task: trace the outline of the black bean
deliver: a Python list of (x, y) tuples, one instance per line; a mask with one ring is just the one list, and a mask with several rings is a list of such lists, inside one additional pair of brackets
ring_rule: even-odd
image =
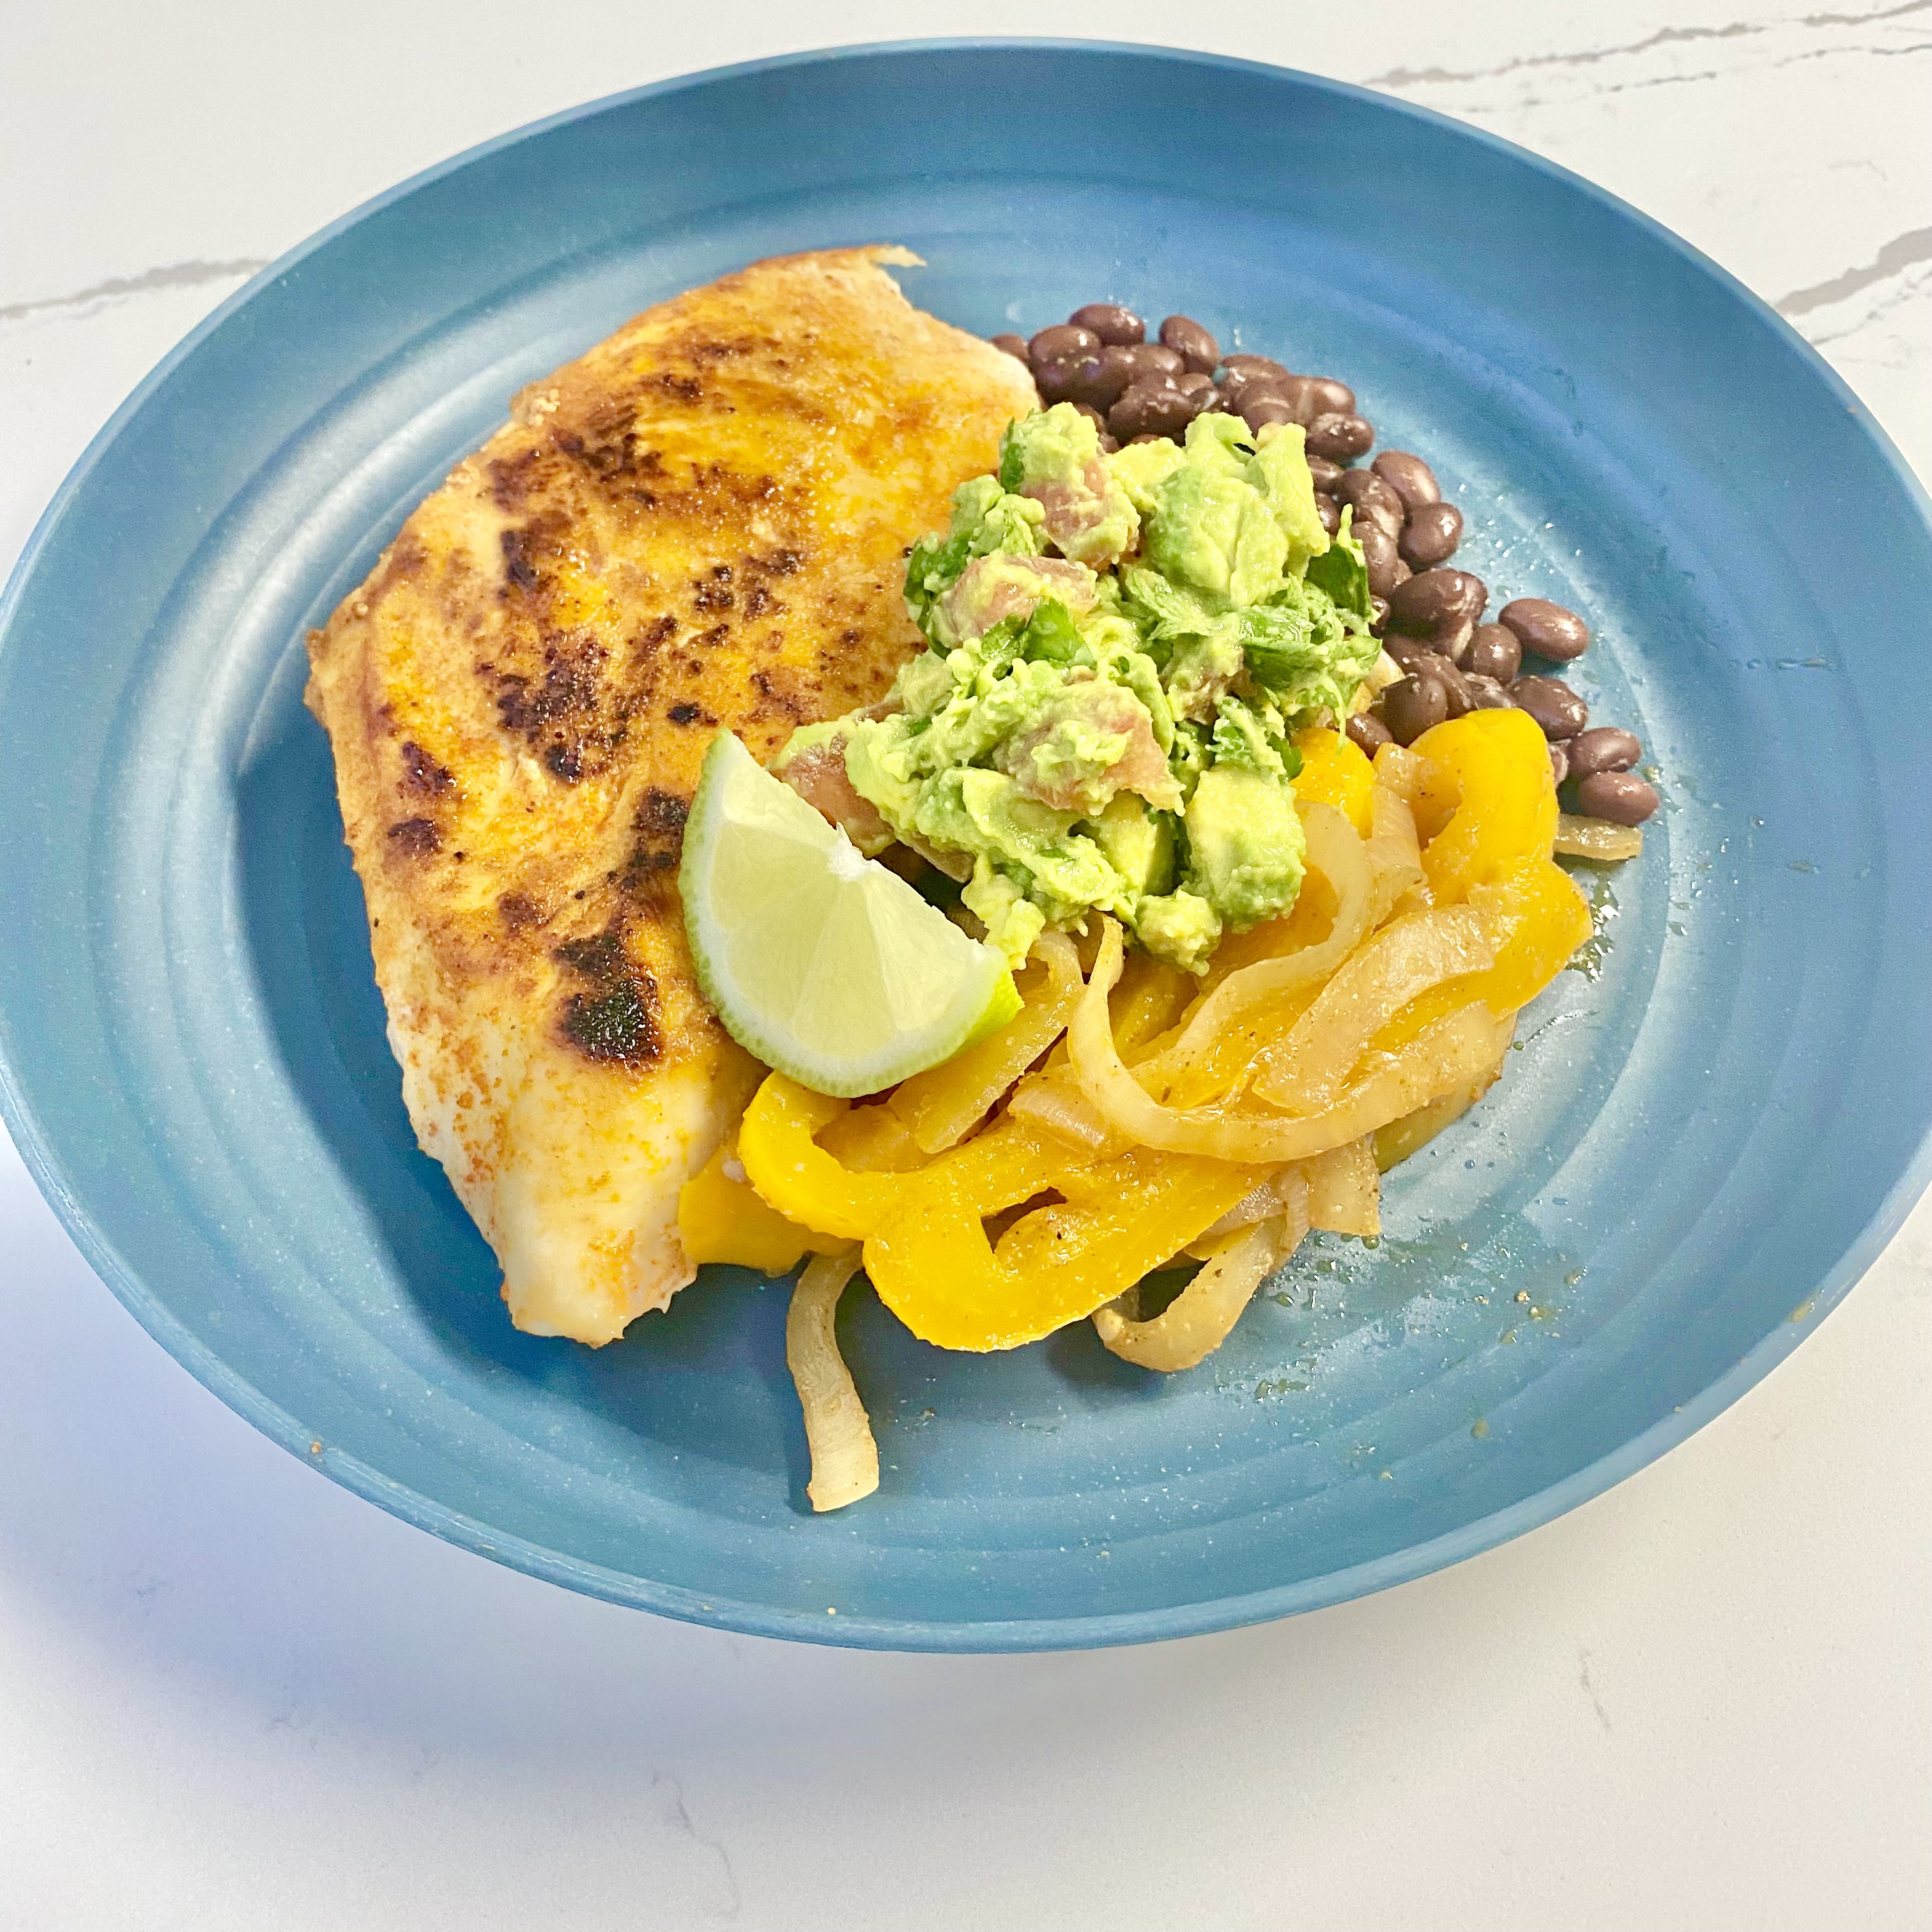
[(1146, 335), (1144, 320), (1123, 305), (1103, 302), (1085, 304), (1068, 317), (1069, 324), (1091, 331), (1103, 345), (1126, 346), (1142, 344)]
[(1294, 419), (1306, 428), (1323, 410), (1316, 393), (1315, 379), (1299, 376), (1290, 376), (1284, 380), (1274, 380), (1273, 387), (1288, 401), (1294, 411)]
[(1370, 711), (1354, 715), (1347, 720), (1346, 728), (1347, 736), (1372, 760), (1382, 746), (1393, 742), (1393, 736), (1384, 722)]
[(1391, 636), (1384, 647), (1392, 660), (1407, 674), (1427, 669), (1439, 655), (1427, 640), (1397, 634)]
[(1558, 788), (1564, 783), (1569, 774), (1569, 758), (1568, 747), (1564, 742), (1552, 741), (1546, 746), (1554, 782)]
[(1032, 366), (1035, 383), (1042, 401), (1048, 405), (1081, 398), (1098, 376), (1100, 366), (1097, 354), (1079, 352), (1034, 361)]
[(1452, 662), (1438, 653), (1424, 650), (1402, 661), (1409, 676), (1431, 677), (1443, 687), (1448, 702), (1448, 716), (1451, 718), (1461, 716), (1475, 707), (1474, 696), (1462, 674)]
[(1370, 623), (1372, 633), (1379, 637), (1383, 634), (1388, 624), (1390, 614), (1390, 607), (1388, 599), (1371, 595), (1370, 601)]
[(1288, 400), (1288, 380), (1258, 372), (1243, 370), (1230, 372), (1222, 377), (1218, 386), (1229, 407), (1238, 413), (1249, 401), (1269, 396)]
[(1352, 415), (1356, 411), (1357, 400), (1354, 392), (1346, 384), (1332, 378), (1316, 376), (1300, 377), (1296, 380), (1307, 385), (1311, 403), (1311, 416), (1326, 413)]
[(1081, 398), (1104, 412), (1124, 393), (1136, 375), (1129, 349), (1111, 344), (1101, 349), (1093, 373), (1083, 385)]
[(1396, 628), (1411, 635), (1428, 636), (1444, 625), (1462, 618), (1472, 621), (1480, 617), (1486, 596), (1486, 586), (1472, 573), (1448, 568), (1435, 568), (1417, 573), (1402, 586), (1400, 596), (1391, 598), (1391, 615)]
[(1340, 509), (1335, 499), (1324, 493), (1317, 492), (1315, 499), (1316, 506), (1325, 530), (1332, 537), (1340, 531)]
[(1642, 754), (1641, 743), (1634, 734), (1622, 727), (1594, 727), (1579, 734), (1569, 745), (1571, 775), (1579, 779), (1600, 772), (1628, 770), (1636, 764)]
[(1441, 490), (1432, 470), (1422, 458), (1410, 452), (1385, 448), (1375, 457), (1372, 467), (1390, 484), (1409, 512), (1441, 500)]
[(992, 345), (1024, 363), (1030, 362), (1028, 344), (1024, 338), (1012, 333), (1000, 333), (989, 338)]
[(1656, 789), (1634, 772), (1625, 771), (1598, 771), (1581, 778), (1576, 788), (1578, 800), (1586, 814), (1628, 826), (1642, 824), (1656, 812), (1661, 801)]
[(1126, 346), (1118, 351), (1127, 364), (1130, 382), (1149, 376), (1164, 374), (1178, 378), (1187, 368), (1183, 356), (1164, 344), (1155, 343)]
[(1206, 412), (1219, 400), (1211, 380), (1192, 371), (1179, 379), (1173, 387), (1184, 405), (1185, 414), (1178, 428), (1171, 433), (1178, 439), (1195, 416)]
[(1175, 315), (1165, 318), (1160, 328), (1160, 342), (1182, 356), (1188, 371), (1211, 374), (1220, 361), (1220, 346), (1213, 335), (1200, 323), (1186, 316)]
[(1453, 504), (1441, 502), (1424, 505), (1409, 512), (1399, 542), (1402, 559), (1416, 569), (1427, 568), (1445, 562), (1454, 553), (1460, 538), (1463, 521), (1460, 511)]
[(1514, 633), (1496, 623), (1481, 625), (1475, 628), (1465, 658), (1468, 669), (1506, 685), (1514, 681), (1521, 671), (1522, 647)]
[(1458, 616), (1444, 622), (1430, 635), (1429, 640), (1432, 647), (1460, 666), (1466, 664), (1475, 626), (1468, 616)]
[(1285, 382), (1291, 374), (1284, 364), (1271, 358), (1238, 351), (1223, 357), (1221, 367), (1228, 373), (1262, 376)]
[(1378, 524), (1372, 521), (1364, 524), (1354, 532), (1364, 555), (1371, 594), (1387, 598), (1408, 574), (1408, 568), (1400, 560), (1394, 540)]
[(1371, 470), (1351, 470), (1343, 472), (1334, 492), (1339, 500), (1354, 506), (1357, 529), (1366, 521), (1374, 520), (1391, 539), (1399, 539), (1403, 530), (1405, 512), (1401, 500), (1388, 484)]
[(1316, 416), (1308, 425), (1307, 446), (1316, 452), (1339, 463), (1348, 463), (1366, 453), (1374, 442), (1373, 428), (1366, 420), (1357, 416), (1326, 412)]
[(1557, 740), (1573, 738), (1586, 727), (1588, 712), (1585, 702), (1568, 685), (1559, 679), (1538, 676), (1520, 676), (1508, 687), (1514, 702), (1534, 718), (1549, 740)]
[[(1258, 434), (1266, 424), (1292, 423), (1298, 420), (1292, 405), (1280, 394), (1266, 392), (1247, 396), (1237, 407), (1250, 429)], [(1224, 400), (1223, 407), (1237, 406)]]
[(1500, 611), (1498, 620), (1515, 634), (1526, 651), (1552, 661), (1566, 662), (1580, 656), (1588, 646), (1590, 634), (1582, 620), (1564, 607), (1538, 597), (1513, 600)]
[(1504, 685), (1492, 676), (1471, 671), (1463, 672), (1463, 682), (1470, 695), (1472, 708), (1479, 710), (1513, 708), (1513, 702)]
[(1138, 380), (1122, 395), (1108, 413), (1108, 427), (1116, 436), (1125, 442), (1144, 434), (1177, 437), (1198, 411), (1198, 405), (1168, 379)]
[(1028, 343), (1028, 356), (1036, 371), (1045, 363), (1084, 354), (1096, 353), (1102, 346), (1098, 336), (1089, 329), (1062, 323), (1039, 330)]
[(1334, 496), (1342, 476), (1346, 473), (1342, 466), (1322, 457), (1311, 454), (1306, 459), (1316, 491)]
[(1378, 701), (1383, 722), (1396, 742), (1406, 746), (1435, 725), (1444, 722), (1449, 713), (1450, 697), (1442, 683), (1425, 673), (1407, 676), (1384, 688)]

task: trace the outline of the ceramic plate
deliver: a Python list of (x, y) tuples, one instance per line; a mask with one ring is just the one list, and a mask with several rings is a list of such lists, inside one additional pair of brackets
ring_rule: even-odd
[[(263, 1431), (364, 1496), (467, 1548), (615, 1600), (742, 1630), (879, 1646), (992, 1649), (1142, 1640), (1282, 1615), (1418, 1575), (1548, 1519), (1638, 1468), (1718, 1412), (1798, 1342), (1875, 1256), (1924, 1181), (1932, 1094), (1924, 718), (1932, 715), (1926, 498), (1851, 394), (1785, 325), (1706, 260), (1612, 198), (1520, 151), (1418, 110), (1304, 76), (1190, 55), (1036, 42), (847, 50), (704, 75), (587, 107), (481, 148), (374, 202), (266, 271), (170, 356), (98, 437), (46, 514), (0, 607), (0, 1077), (9, 1128), (91, 1262), (164, 1348)], [(856, 1509), (815, 1519), (782, 1345), (785, 1287), (721, 1269), (599, 1353), (510, 1329), (489, 1252), (407, 1126), (321, 731), (301, 707), (304, 636), (362, 576), (411, 506), (502, 418), (509, 396), (650, 303), (766, 254), (876, 240), (914, 248), (913, 299), (972, 331), (1033, 330), (1098, 297), (1199, 316), (1222, 340), (1352, 381), (1385, 443), (1429, 453), (1469, 524), (1460, 557), (1502, 596), (1546, 594), (1588, 614), (1600, 634), (1576, 680), (1600, 716), (1638, 728), (1668, 799), (1640, 861), (1594, 882), (1600, 937), (1532, 1010), (1493, 1096), (1391, 1179), (1380, 1245), (1316, 1239), (1201, 1370), (1161, 1379), (1114, 1361), (1083, 1325), (1010, 1357), (950, 1358), (918, 1344), (859, 1292), (841, 1328), (880, 1434), (882, 1489)]]

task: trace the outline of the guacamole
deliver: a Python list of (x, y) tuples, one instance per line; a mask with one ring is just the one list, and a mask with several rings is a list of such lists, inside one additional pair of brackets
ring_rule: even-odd
[(776, 769), (842, 747), (844, 776), (874, 831), (868, 850), (899, 840), (963, 883), (963, 902), (1016, 963), (1044, 926), (1076, 925), (1096, 908), (1118, 916), (1148, 952), (1200, 973), (1220, 938), (1286, 911), (1301, 884), (1304, 844), (1290, 785), (1300, 765), (1292, 733), (1324, 712), (1340, 720), (1376, 658), (1360, 552), (1346, 532), (1331, 541), (1318, 516), (1299, 427), (1271, 425), (1256, 438), (1238, 416), (1206, 413), (1189, 425), (1184, 445), (1154, 440), (1103, 454), (1092, 420), (1064, 403), (1009, 424), (997, 474), (973, 478), (956, 490), (949, 530), (922, 538), (909, 554), (905, 600), (929, 647), (907, 664), (881, 705), (794, 734)]

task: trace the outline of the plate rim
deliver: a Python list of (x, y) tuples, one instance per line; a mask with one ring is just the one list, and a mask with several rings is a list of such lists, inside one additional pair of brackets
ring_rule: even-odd
[[(1265, 1590), (1111, 1615), (1011, 1619), (891, 1618), (807, 1613), (653, 1582), (564, 1554), (440, 1504), (316, 1437), (182, 1324), (100, 1229), (73, 1189), (14, 1066), (12, 1019), (0, 1002), (0, 1116), (37, 1188), (96, 1276), (154, 1342), (227, 1407), (290, 1454), (390, 1514), (471, 1553), (603, 1600), (736, 1633), (858, 1648), (935, 1652), (1006, 1653), (1100, 1648), (1200, 1635), (1294, 1616), (1412, 1581), (1472, 1558), (1568, 1513), (1644, 1468), (1714, 1418), (1776, 1367), (1836, 1306), (1878, 1258), (1932, 1180), (1932, 1122), (1872, 1216), (1812, 1291), (1730, 1369), (1666, 1417), (1589, 1464), (1504, 1508), (1388, 1555)], [(1932, 496), (1884, 428), (1846, 382), (1785, 317), (1704, 252), (1630, 203), (1559, 164), (1449, 115), (1360, 86), (1273, 63), (1151, 43), (1007, 35), (917, 38), (835, 44), (697, 70), (597, 98), (504, 131), (419, 170), (358, 204), (284, 251), (216, 306), (158, 361), (93, 435), (36, 520), (0, 592), (0, 656), (9, 650), (15, 614), (54, 530), (127, 425), (204, 340), (308, 256), (391, 205), (494, 154), (568, 125), (650, 99), (789, 68), (932, 53), (1100, 54), (1282, 80), (1452, 132), (1567, 186), (1659, 242), (1797, 352), (1887, 466), (1930, 531)]]

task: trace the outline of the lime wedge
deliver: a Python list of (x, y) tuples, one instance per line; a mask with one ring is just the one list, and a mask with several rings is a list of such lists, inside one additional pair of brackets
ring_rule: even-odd
[(861, 856), (847, 837), (781, 781), (763, 770), (734, 734), (721, 732), (710, 746), (686, 827), (680, 878), (687, 932), (700, 985), (734, 1039), (757, 1058), (820, 1094), (846, 1097), (874, 1093), (941, 1062), (1013, 1017), (1021, 1004), (1003, 954), (968, 936), (895, 874)]

